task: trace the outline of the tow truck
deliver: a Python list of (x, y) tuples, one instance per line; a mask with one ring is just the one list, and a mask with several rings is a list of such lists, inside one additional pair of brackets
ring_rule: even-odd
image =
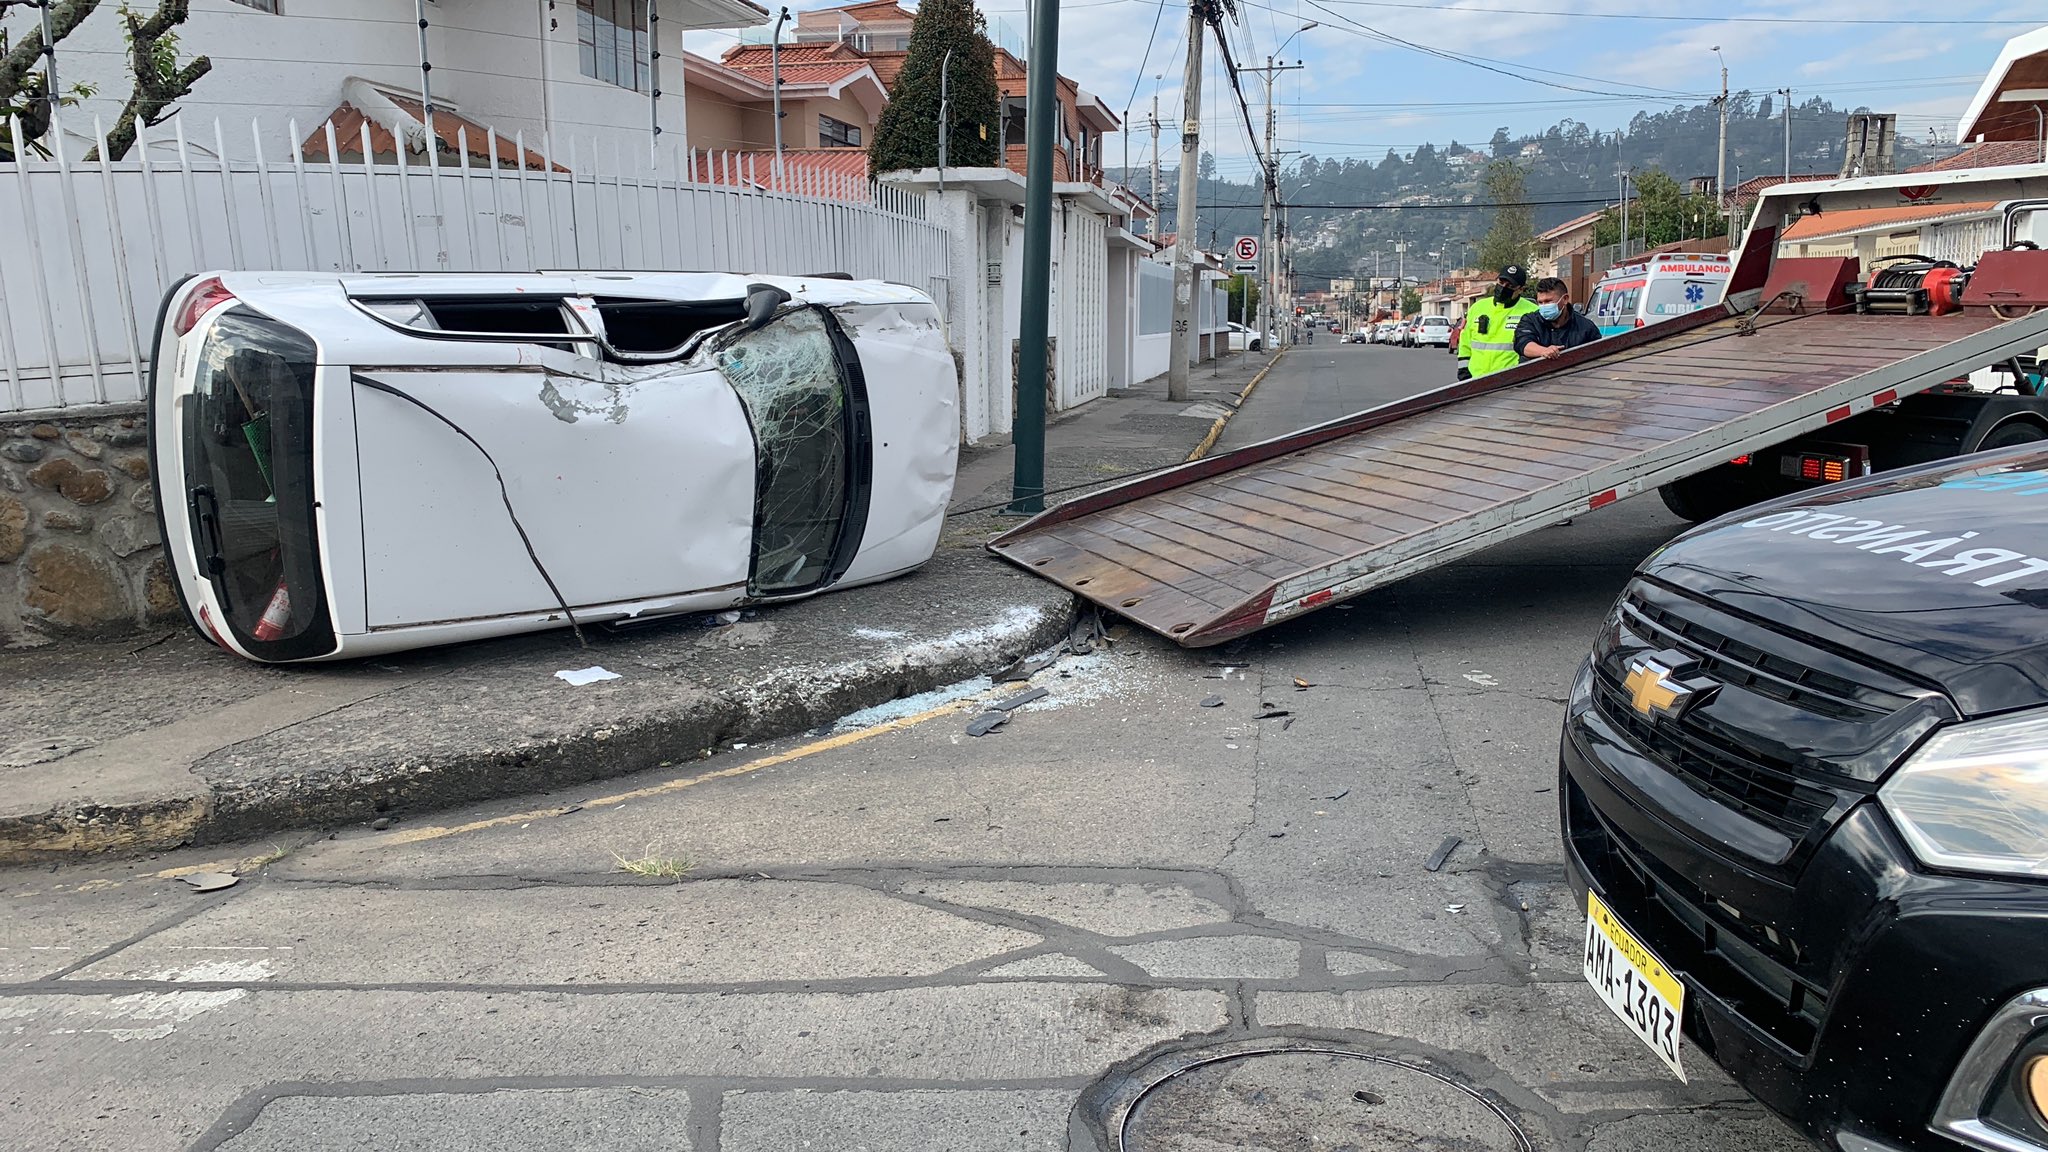
[[(1258, 444), (1133, 479), (1060, 504), (989, 542), (994, 553), (1186, 647), (1214, 645), (1370, 591), (1562, 520), (1655, 489), (1679, 517), (1701, 521), (1792, 490), (1950, 456), (2048, 438), (2048, 399), (2040, 395), (2041, 354), (2048, 332), (2048, 163), (1781, 185), (1762, 194), (1719, 304), (1476, 380), (1456, 383)], [(1997, 202), (2000, 239), (1971, 261), (1779, 255), (1779, 233), (1799, 218), (1880, 207)]]

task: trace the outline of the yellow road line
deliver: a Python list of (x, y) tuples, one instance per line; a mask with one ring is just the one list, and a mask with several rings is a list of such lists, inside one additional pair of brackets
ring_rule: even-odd
[[(766, 756), (730, 768), (670, 781), (661, 784), (581, 801), (577, 808), (588, 809), (621, 804), (630, 800), (669, 794), (701, 784), (736, 777), (852, 745), (882, 734), (911, 728), (926, 721), (965, 710), (967, 706), (996, 693), (992, 689), (938, 707), (857, 730), (837, 734), (782, 752)], [(517, 813), (451, 826), (423, 826), (379, 835), (374, 842), (377, 847), (399, 846), (563, 815), (571, 809), (558, 807)]]
[(1287, 352), (1283, 348), (1273, 359), (1252, 378), (1238, 396), (1231, 412), (1217, 418), (1203, 439), (1191, 452), (1184, 462), (1192, 462), (1203, 458), (1214, 446), (1234, 412), (1247, 400), (1255, 388)]

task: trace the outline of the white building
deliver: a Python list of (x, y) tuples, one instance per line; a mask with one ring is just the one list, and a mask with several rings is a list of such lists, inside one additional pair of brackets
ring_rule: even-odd
[[(549, 138), (647, 149), (657, 125), (665, 148), (685, 143), (683, 31), (694, 29), (733, 29), (764, 23), (768, 12), (746, 0), (195, 0), (190, 17), (178, 30), (180, 62), (204, 54), (212, 63), (152, 141), (183, 123), (191, 148), (211, 153), (214, 120), (229, 126), (223, 142), (230, 156), (243, 157), (251, 147), (249, 120), (257, 120), (267, 141), (295, 122), (303, 137), (312, 137), (345, 104), (372, 92), (405, 108), (429, 93), (437, 108), (508, 137), (523, 131), (530, 148)], [(105, 4), (56, 47), (59, 87), (89, 84), (97, 94), (61, 114), (68, 140), (87, 145), (95, 116), (111, 127), (130, 92), (121, 19), (115, 4)], [(13, 5), (0, 25), (13, 40), (41, 19), (39, 10)], [(655, 98), (657, 72), (665, 97)]]

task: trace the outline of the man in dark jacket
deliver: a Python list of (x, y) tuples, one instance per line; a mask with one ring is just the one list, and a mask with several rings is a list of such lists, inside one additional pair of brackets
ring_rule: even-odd
[(1601, 338), (1600, 328), (1589, 318), (1573, 308), (1567, 283), (1558, 277), (1544, 277), (1536, 283), (1538, 310), (1520, 317), (1513, 338), (1514, 350), (1525, 359), (1549, 359), (1558, 357), (1566, 350), (1596, 341)]

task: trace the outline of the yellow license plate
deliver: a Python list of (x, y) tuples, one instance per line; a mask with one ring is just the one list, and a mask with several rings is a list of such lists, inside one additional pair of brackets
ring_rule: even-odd
[(1631, 933), (1597, 896), (1589, 892), (1583, 975), (1606, 1004), (1683, 1081), (1687, 1079), (1681, 1063), (1684, 987), (1675, 975)]

